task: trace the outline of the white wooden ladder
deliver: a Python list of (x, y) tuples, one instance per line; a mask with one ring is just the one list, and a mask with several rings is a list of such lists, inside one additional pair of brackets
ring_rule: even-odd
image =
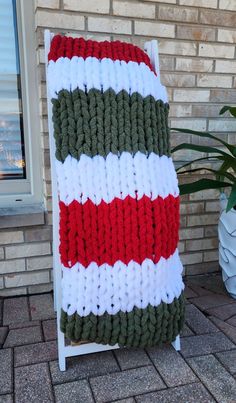
[[(48, 121), (50, 154), (51, 174), (52, 198), (53, 230), (53, 268), (54, 290), (54, 307), (57, 314), (57, 325), (58, 347), (59, 367), (61, 371), (66, 371), (66, 358), (68, 357), (104, 351), (119, 348), (118, 344), (113, 346), (94, 343), (86, 343), (79, 345), (66, 345), (64, 333), (60, 329), (60, 319), (62, 294), (61, 289), (61, 280), (62, 276), (61, 265), (59, 254), (59, 216), (58, 193), (56, 172), (55, 163), (55, 143), (53, 134), (52, 113), (52, 106), (47, 77), (48, 75), (47, 69), (48, 65), (48, 55), (50, 48), (51, 41), (54, 35), (49, 30), (45, 30), (44, 34), (45, 54), (46, 78), (47, 96)], [(153, 40), (145, 43), (144, 50), (146, 51), (157, 74), (160, 80), (159, 58), (158, 51), (158, 44), (156, 40)], [(180, 351), (180, 336), (178, 335), (172, 344), (176, 351)]]

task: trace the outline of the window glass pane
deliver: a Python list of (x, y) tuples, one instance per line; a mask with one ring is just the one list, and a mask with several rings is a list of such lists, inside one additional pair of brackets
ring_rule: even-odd
[(24, 151), (23, 128), (22, 103), (21, 96), (20, 73), (20, 68), (18, 42), (16, 19), (16, 9), (15, 0), (1, 0), (0, 3), (0, 89), (0, 179), (21, 179), (25, 178), (25, 162)]

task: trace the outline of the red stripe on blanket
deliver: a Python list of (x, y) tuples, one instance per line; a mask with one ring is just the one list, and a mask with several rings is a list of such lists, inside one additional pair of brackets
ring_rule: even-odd
[(138, 47), (134, 45), (127, 43), (118, 41), (110, 42), (106, 41), (102, 42), (98, 42), (93, 40), (86, 40), (82, 38), (74, 38), (57, 35), (52, 39), (50, 51), (48, 55), (48, 61), (52, 60), (55, 61), (61, 57), (66, 57), (70, 59), (74, 56), (83, 57), (84, 59), (88, 57), (95, 57), (99, 59), (109, 58), (113, 60), (122, 60), (126, 62), (133, 61), (139, 64), (142, 62), (146, 64), (151, 70), (155, 72), (152, 66), (149, 58), (147, 54)]
[(126, 264), (133, 260), (140, 264), (147, 258), (156, 263), (163, 257), (167, 259), (173, 254), (177, 246), (178, 240), (179, 216), (179, 199), (170, 195), (164, 199), (159, 197), (153, 201), (145, 195), (139, 201), (128, 196), (123, 200), (116, 198), (108, 204), (103, 201), (97, 206), (89, 199), (85, 204), (81, 204), (74, 200), (68, 207), (60, 200), (60, 247), (59, 247), (62, 264), (67, 267), (72, 267), (77, 261), (86, 267), (92, 262), (96, 262), (99, 266), (105, 263), (112, 265), (119, 260)]

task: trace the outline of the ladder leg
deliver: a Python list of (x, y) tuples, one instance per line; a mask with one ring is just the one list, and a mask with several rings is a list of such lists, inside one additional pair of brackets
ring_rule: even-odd
[[(57, 317), (57, 322), (58, 330), (57, 328), (58, 342), (58, 362), (60, 371), (65, 371), (66, 369), (66, 356), (65, 347), (66, 349), (65, 342), (65, 337), (63, 332), (61, 331), (59, 326), (60, 326), (58, 318)], [(58, 313), (57, 314), (59, 317)]]
[(176, 351), (180, 351), (181, 350), (180, 341), (180, 335), (177, 335), (176, 339), (171, 343), (172, 345)]
[(58, 362), (60, 371), (62, 371), (62, 372), (66, 370), (66, 359), (64, 355), (63, 355), (61, 351), (58, 352), (59, 356)]

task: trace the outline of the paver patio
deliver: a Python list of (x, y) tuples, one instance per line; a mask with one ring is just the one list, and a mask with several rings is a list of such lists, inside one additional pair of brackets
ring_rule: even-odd
[(137, 349), (123, 349), (67, 359), (67, 372), (59, 372), (57, 360), (56, 326), (52, 295), (48, 294), (26, 297), (7, 298), (0, 301), (0, 403), (39, 403), (54, 402), (58, 403), (123, 402), (149, 403), (153, 402), (170, 403), (212, 402), (229, 403), (236, 403), (236, 301), (226, 294), (219, 275), (198, 276), (186, 281), (186, 323), (181, 336), (181, 352), (177, 353), (170, 345), (165, 345), (161, 348)]

